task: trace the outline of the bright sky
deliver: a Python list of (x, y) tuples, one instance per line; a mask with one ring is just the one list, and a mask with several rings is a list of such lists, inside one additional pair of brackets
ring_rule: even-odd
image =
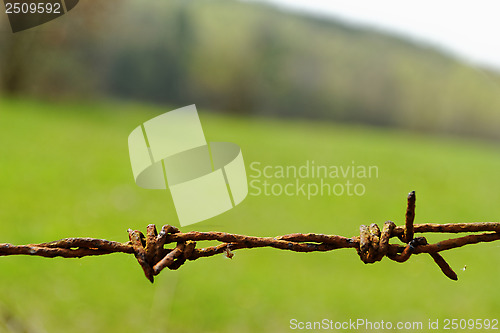
[(331, 16), (367, 26), (372, 26), (410, 36), (414, 39), (433, 44), (450, 51), (465, 60), (475, 63), (495, 67), (500, 70), (500, 0), (376, 0), (260, 0), (282, 5), (288, 8)]

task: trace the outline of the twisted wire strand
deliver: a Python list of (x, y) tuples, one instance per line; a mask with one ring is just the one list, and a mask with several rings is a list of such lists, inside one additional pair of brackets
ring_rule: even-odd
[[(408, 195), (405, 226), (398, 226), (392, 221), (385, 222), (381, 231), (377, 224), (365, 225), (360, 226), (360, 235), (349, 238), (341, 236), (310, 233), (297, 233), (274, 237), (259, 237), (219, 232), (202, 232), (194, 231), (182, 233), (175, 226), (165, 225), (158, 234), (155, 224), (147, 225), (146, 235), (137, 230), (128, 229), (129, 241), (125, 243), (93, 238), (67, 238), (47, 243), (23, 245), (0, 244), (0, 256), (17, 255), (27, 255), (49, 257), (77, 258), (118, 253), (134, 254), (148, 279), (154, 283), (154, 277), (166, 268), (176, 270), (188, 260), (194, 260), (219, 254), (232, 258), (234, 250), (261, 247), (267, 247), (298, 252), (309, 252), (330, 251), (342, 248), (354, 248), (363, 262), (367, 264), (380, 261), (385, 257), (400, 263), (405, 262), (414, 254), (428, 253), (445, 275), (453, 280), (458, 280), (457, 275), (440, 254), (440, 252), (472, 244), (495, 241), (500, 239), (500, 222), (457, 223), (441, 224), (432, 223), (414, 224), (416, 196), (414, 191)], [(417, 233), (478, 233), (445, 240), (429, 245), (425, 237), (413, 237)], [(219, 245), (202, 248), (195, 248), (199, 241), (220, 241)], [(404, 244), (391, 244), (390, 239), (396, 237)], [(166, 244), (176, 245), (172, 248), (164, 248)]]

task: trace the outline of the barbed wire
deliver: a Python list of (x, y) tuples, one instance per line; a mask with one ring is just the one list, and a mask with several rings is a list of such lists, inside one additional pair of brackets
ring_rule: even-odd
[[(0, 244), (0, 256), (17, 255), (27, 255), (49, 257), (77, 258), (118, 253), (134, 254), (146, 276), (151, 282), (165, 267), (175, 271), (188, 260), (194, 260), (219, 254), (232, 258), (234, 250), (263, 247), (267, 247), (298, 252), (307, 252), (330, 251), (343, 248), (354, 248), (363, 262), (367, 264), (380, 261), (385, 257), (397, 262), (405, 262), (414, 254), (428, 253), (445, 275), (453, 280), (458, 280), (458, 277), (439, 252), (478, 243), (500, 240), (500, 222), (492, 222), (436, 224), (432, 223), (414, 224), (416, 195), (414, 191), (408, 195), (405, 222), (405, 226), (396, 226), (394, 222), (386, 221), (381, 231), (376, 224), (361, 225), (359, 236), (349, 238), (341, 236), (310, 233), (297, 233), (274, 237), (258, 237), (220, 232), (201, 232), (195, 231), (184, 233), (174, 226), (164, 225), (159, 233), (153, 224), (148, 225), (146, 235), (140, 231), (128, 229), (129, 241), (125, 243), (93, 238), (67, 238), (47, 243), (23, 245)], [(445, 240), (429, 245), (425, 237), (414, 237), (414, 233), (478, 233)], [(199, 241), (218, 241), (222, 244), (201, 248), (195, 248)], [(392, 244), (388, 241), (395, 236), (404, 244)], [(175, 244), (174, 248), (164, 248), (169, 244)]]

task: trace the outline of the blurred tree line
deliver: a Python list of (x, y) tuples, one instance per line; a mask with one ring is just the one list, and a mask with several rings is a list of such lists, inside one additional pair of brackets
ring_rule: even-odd
[(38, 28), (15, 34), (10, 33), (5, 16), (1, 21), (0, 58), (0, 85), (5, 93), (58, 99), (115, 98), (135, 100), (178, 106), (195, 103), (200, 107), (237, 113), (315, 118), (364, 123), (446, 133), (463, 134), (500, 139), (500, 75), (496, 72), (476, 69), (438, 50), (379, 32), (355, 27), (339, 22), (284, 12), (266, 5), (226, 0), (176, 0), (170, 1), (152, 0), (145, 3), (129, 0), (83, 1), (69, 14)]

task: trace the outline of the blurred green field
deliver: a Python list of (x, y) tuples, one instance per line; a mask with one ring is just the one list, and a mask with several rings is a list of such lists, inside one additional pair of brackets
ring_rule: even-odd
[[(373, 321), (423, 321), (449, 318), (468, 319), (498, 318), (500, 311), (500, 243), (467, 246), (443, 254), (459, 275), (458, 283), (445, 278), (429, 256), (419, 254), (403, 265), (386, 260), (373, 265), (364, 265), (353, 250), (306, 254), (268, 249), (237, 250), (232, 261), (220, 256), (189, 262), (177, 271), (164, 271), (151, 286), (133, 257), (122, 254), (80, 259), (52, 259), (18, 256), (0, 257), (0, 331), (10, 332), (15, 327), (33, 332), (289, 332), (291, 318), (301, 321), (319, 321), (326, 318), (336, 321), (363, 318)], [(263, 236), (271, 236), (295, 232), (312, 232), (355, 236), (360, 224), (392, 220), (401, 225), (404, 216), (406, 196), (410, 190), (417, 190), (417, 223), (499, 221), (500, 144), (458, 138), (433, 136), (376, 128), (320, 122), (231, 116), (199, 110), (208, 141), (230, 141), (240, 145), (247, 167), (254, 161), (272, 165), (302, 165), (308, 160), (327, 165), (377, 165), (380, 177), (363, 181), (367, 191), (364, 196), (317, 196), (309, 200), (301, 196), (250, 196), (232, 211), (181, 230), (215, 230)], [(0, 98), (0, 242), (19, 244), (43, 242), (71, 236), (85, 236), (127, 241), (127, 228), (144, 229), (150, 223), (179, 225), (169, 193), (138, 188), (133, 181), (128, 154), (127, 135), (139, 124), (170, 109), (129, 103), (90, 103), (71, 104), (13, 100)]]

